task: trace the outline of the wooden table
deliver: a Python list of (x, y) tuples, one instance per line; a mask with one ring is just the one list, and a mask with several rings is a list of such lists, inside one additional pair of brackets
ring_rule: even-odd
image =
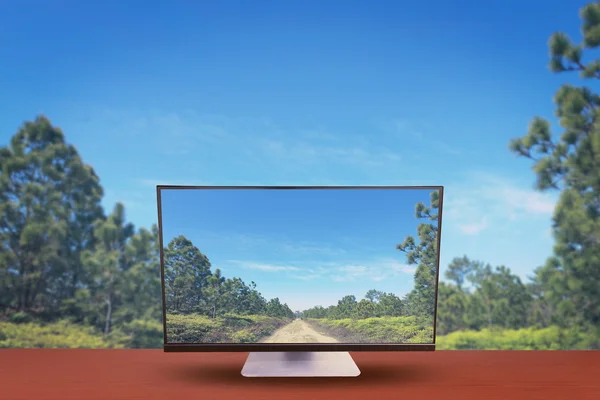
[(352, 353), (362, 373), (359, 378), (244, 378), (240, 374), (247, 353), (164, 353), (160, 350), (68, 350), (0, 349), (0, 399), (13, 400), (45, 399), (54, 400), (166, 399), (170, 400), (207, 399), (279, 399), (375, 400), (382, 399), (423, 400), (475, 399), (480, 400), (496, 399), (509, 400), (527, 399), (600, 400), (600, 351), (558, 351), (554, 352), (514, 351), (439, 351), (428, 353)]

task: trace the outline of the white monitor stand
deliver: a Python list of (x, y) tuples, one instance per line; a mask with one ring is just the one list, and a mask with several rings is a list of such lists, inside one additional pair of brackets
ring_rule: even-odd
[(253, 352), (249, 354), (241, 373), (245, 377), (356, 377), (360, 375), (360, 371), (352, 358), (348, 352)]

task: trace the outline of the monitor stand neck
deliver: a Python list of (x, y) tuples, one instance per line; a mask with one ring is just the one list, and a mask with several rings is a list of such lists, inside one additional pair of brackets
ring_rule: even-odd
[(352, 358), (348, 352), (253, 352), (250, 353), (242, 370), (242, 375), (246, 377), (355, 377), (360, 375), (360, 371)]

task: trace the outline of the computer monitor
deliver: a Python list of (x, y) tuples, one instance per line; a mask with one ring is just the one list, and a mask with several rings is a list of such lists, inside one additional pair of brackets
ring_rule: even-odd
[(245, 376), (357, 376), (361, 373), (348, 352), (354, 351), (435, 351), (435, 340), (443, 194), (442, 186), (339, 186), (335, 187), (239, 186), (157, 186), (157, 194), (165, 352), (251, 352), (241, 372)]

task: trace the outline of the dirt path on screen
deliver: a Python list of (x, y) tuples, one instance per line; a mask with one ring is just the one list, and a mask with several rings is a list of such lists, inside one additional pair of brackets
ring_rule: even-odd
[(262, 341), (264, 343), (339, 343), (336, 339), (322, 334), (316, 331), (304, 321), (298, 319), (281, 328), (269, 337)]

